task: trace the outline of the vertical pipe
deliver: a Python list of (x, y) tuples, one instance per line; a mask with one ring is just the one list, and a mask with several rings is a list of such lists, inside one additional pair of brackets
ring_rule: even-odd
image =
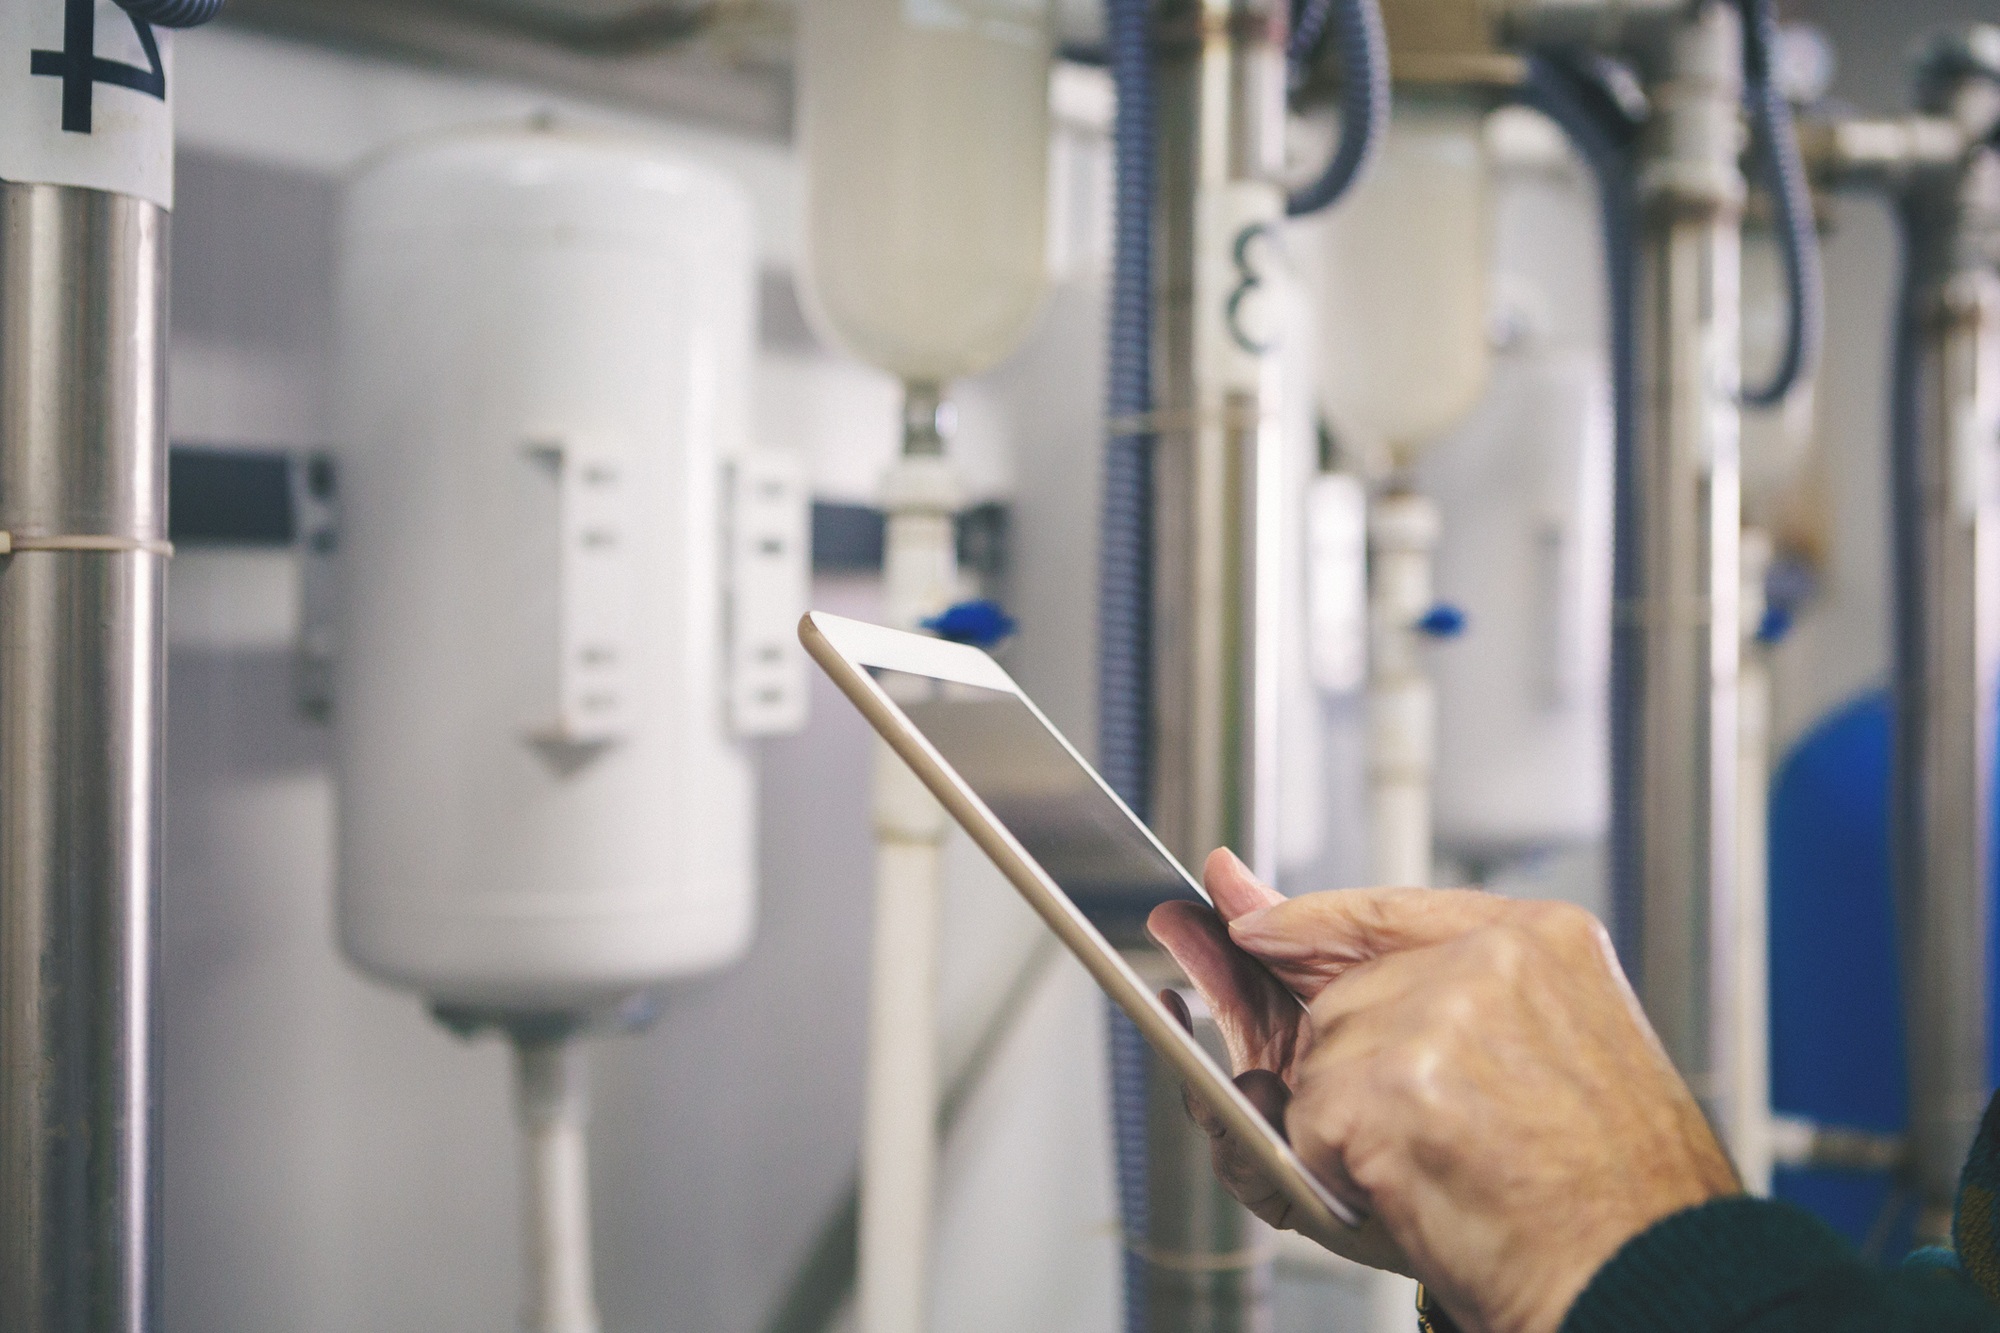
[(1760, 1197), (1770, 1194), (1774, 1167), (1769, 1044), (1768, 806), (1770, 793), (1773, 690), (1768, 648), (1759, 640), (1767, 606), (1763, 591), (1774, 551), (1769, 534), (1754, 527), (1743, 530), (1740, 627), (1744, 637), (1739, 681), (1738, 890), (1732, 933), (1735, 940), (1735, 1033), (1731, 1046), (1734, 1068), (1728, 1081), (1735, 1094), (1730, 1123), (1719, 1126), (1747, 1191)]
[(1638, 991), (1666, 1047), (1716, 1124), (1727, 1123), (1732, 966), (1729, 961), (1736, 871), (1736, 778), (1740, 498), (1738, 448), (1740, 227), (1745, 191), (1740, 172), (1741, 33), (1735, 9), (1713, 2), (1703, 5), (1647, 52), (1654, 113), (1646, 129), (1640, 184), (1644, 228), (1639, 279), (1640, 408), (1634, 455), (1625, 471), (1614, 668), (1625, 677), (1613, 691), (1631, 712), (1621, 732), (1615, 836), (1624, 901), (1638, 904)]
[(522, 1136), (524, 1285), (521, 1325), (523, 1333), (598, 1333), (600, 1321), (594, 1295), (590, 1220), (587, 1139), (588, 1104), (587, 1075), (580, 1040), (573, 1032), (550, 1034), (516, 1032), (514, 1039), (517, 1115)]
[[(861, 1333), (923, 1333), (929, 1322), (928, 1280), (937, 1140), (937, 999), (942, 859), (948, 816), (887, 744), (877, 744), (874, 792), (877, 868), (867, 1083), (860, 1186), (858, 1298)], [(886, 531), (884, 561), (887, 621), (911, 630), (951, 604), (957, 579), (953, 517), (960, 501), (954, 475), (942, 452), (946, 409), (936, 385), (907, 387), (903, 452), (885, 482)]]
[(126, 195), (67, 187), (0, 183), (0, 532), (8, 532), (13, 554), (0, 554), (0, 1328), (27, 1333), (143, 1333), (158, 1312), (158, 1048), (153, 1034), (160, 880), (160, 708), (166, 507), (166, 211)]
[(1441, 525), (1435, 506), (1425, 497), (1397, 492), (1378, 499), (1370, 514), (1371, 575), (1368, 782), (1370, 880), (1376, 884), (1417, 887), (1429, 885), (1432, 875), (1432, 784), (1435, 744), (1435, 692), (1422, 661), (1420, 622), (1433, 603), (1433, 559)]
[[(1275, 229), (1285, 210), (1277, 180), (1283, 122), (1285, 12), (1271, 0), (1161, 0), (1155, 9), (1159, 122), (1156, 323), (1159, 345), (1154, 477), (1152, 823), (1168, 846), (1190, 865), (1228, 844), (1268, 878), (1274, 869), (1275, 623), (1279, 426), (1270, 338), (1277, 324), (1268, 286), (1276, 280)], [(1178, 1080), (1156, 1064), (1149, 1078), (1148, 1175), (1151, 1197), (1144, 1238), (1135, 1238), (1147, 1263), (1147, 1327), (1159, 1333), (1268, 1328), (1272, 1316), (1269, 1242), (1260, 1225), (1221, 1191), (1208, 1166), (1208, 1146), (1180, 1111)]]
[(143, 1333), (157, 1324), (157, 1044), (155, 1039), (165, 508), (164, 361), (168, 216), (160, 207), (128, 196), (72, 187), (0, 183), (0, 530), (10, 534), (13, 554), (0, 555), (0, 1327), (12, 1333)]
[(1896, 725), (1891, 823), (1908, 1038), (1911, 1159), (1921, 1239), (1947, 1236), (1960, 1165), (1971, 1144), (1989, 1088), (1987, 923), (1991, 885), (1990, 829), (1997, 649), (2000, 638), (2000, 504), (1995, 495), (2000, 429), (2000, 152), (1978, 148), (1958, 168), (1918, 175), (1903, 198), (1906, 272), (1899, 341), (1892, 468)]

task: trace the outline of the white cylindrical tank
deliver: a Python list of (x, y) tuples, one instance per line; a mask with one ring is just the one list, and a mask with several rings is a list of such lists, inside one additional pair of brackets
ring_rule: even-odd
[(938, 384), (991, 367), (1015, 348), (1040, 307), (1045, 287), (1051, 42), (1047, 0), (805, 0), (800, 27), (801, 135), (806, 174), (805, 305), (821, 334), (858, 357), (911, 383)]
[(334, 705), (339, 806), (339, 927), (347, 954), (365, 970), (446, 1004), (504, 1010), (569, 1010), (610, 1002), (650, 983), (729, 962), (747, 946), (754, 913), (754, 807), (750, 756), (726, 729), (722, 673), (721, 465), (745, 444), (756, 291), (750, 206), (734, 184), (702, 165), (619, 139), (504, 128), (426, 140), (372, 161), (348, 189), (339, 303), (342, 616)]
[(1488, 317), (1491, 240), (1488, 169), (1482, 131), (1484, 107), (1469, 98), (1447, 95), (1400, 97), (1379, 158), (1347, 200), (1292, 224), (1289, 250), (1319, 321), (1317, 380), (1321, 408), (1344, 446), (1377, 469), (1401, 465), (1464, 417), (1478, 401), (1489, 375)]
[(1608, 668), (1611, 628), (1613, 425), (1604, 338), (1606, 295), (1594, 189), (1553, 124), (1534, 112), (1509, 108), (1489, 121), (1496, 224), (1494, 336), (1500, 345), (1489, 390), (1470, 418), (1431, 448), (1418, 469), (1418, 482), (1436, 501), (1444, 521), (1436, 568), (1437, 596), (1465, 613), (1465, 632), (1429, 655), (1439, 697), (1435, 832), (1441, 850), (1468, 861), (1488, 863), (1535, 851), (1586, 844), (1604, 835), (1608, 824)]

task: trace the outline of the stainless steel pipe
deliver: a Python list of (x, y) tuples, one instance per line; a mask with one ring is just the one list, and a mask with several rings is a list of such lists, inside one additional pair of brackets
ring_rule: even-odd
[[(1153, 825), (1171, 850), (1194, 867), (1215, 847), (1229, 845), (1268, 878), (1275, 870), (1276, 650), (1279, 431), (1265, 371), (1276, 310), (1268, 286), (1284, 195), (1278, 184), (1283, 134), (1285, 8), (1271, 0), (1161, 0), (1156, 9), (1159, 208), (1156, 247), (1156, 368)], [(1186, 1120), (1177, 1078), (1150, 1056), (1148, 1148), (1151, 1204), (1147, 1234), (1133, 1243), (1148, 1265), (1147, 1323), (1155, 1333), (1219, 1333), (1269, 1328), (1273, 1287), (1268, 1233), (1213, 1181), (1207, 1140)]]
[(1718, 1073), (1730, 1067), (1729, 923), (1734, 919), (1740, 502), (1739, 421), (1740, 231), (1746, 188), (1740, 172), (1741, 29), (1733, 6), (1709, 2), (1643, 53), (1655, 112), (1647, 127), (1640, 185), (1645, 230), (1640, 273), (1641, 417), (1620, 514), (1620, 585), (1616, 617), (1621, 743), (1616, 747), (1615, 840), (1620, 906), (1636, 911), (1638, 991), (1669, 1052), (1718, 1125), (1729, 1123), (1729, 1093)]
[(2000, 689), (2000, 386), (2000, 155), (1975, 131), (1956, 162), (1913, 173), (1902, 193), (1906, 267), (1897, 373), (1895, 446), (1892, 453), (1896, 721), (1891, 833), (1905, 999), (1910, 1105), (1908, 1172), (1919, 1202), (1920, 1238), (1947, 1236), (1961, 1166), (1971, 1145), (1989, 1092), (1987, 903), (1992, 890), (1991, 823), (1996, 689)]
[(0, 524), (13, 553), (0, 556), (0, 1327), (11, 1333), (143, 1333), (158, 1326), (158, 1064), (154, 999), (157, 962), (165, 501), (164, 377), (168, 216), (160, 207), (126, 196), (78, 188), (0, 183)]

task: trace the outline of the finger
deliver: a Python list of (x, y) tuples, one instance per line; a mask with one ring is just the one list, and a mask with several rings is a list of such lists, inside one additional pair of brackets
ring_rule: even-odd
[(1230, 849), (1222, 848), (1211, 853), (1204, 866), (1204, 886), (1219, 916), (1226, 922), (1284, 901), (1283, 895), (1262, 883)]
[(1179, 965), (1212, 1013), (1236, 1072), (1252, 1068), (1283, 1070), (1288, 1067), (1301, 1026), (1297, 997), (1284, 984), (1232, 942), (1226, 929), (1213, 910), (1199, 903), (1172, 901), (1155, 908), (1148, 918), (1148, 929)]
[[(1297, 1230), (1329, 1249), (1371, 1266), (1407, 1273), (1409, 1264), (1376, 1219), (1370, 1218), (1360, 1232), (1334, 1223), (1330, 1228), (1314, 1224), (1277, 1185), (1258, 1158), (1205, 1102), (1184, 1086), (1184, 1095), (1191, 1116), (1210, 1135), (1212, 1168), (1228, 1192), (1264, 1223), (1280, 1230)], [(1264, 1070), (1252, 1070), (1235, 1078), (1236, 1085), (1283, 1137), (1292, 1094), (1282, 1079)], [(1342, 1172), (1339, 1185), (1350, 1206), (1361, 1211), (1358, 1201), (1365, 1197)]]
[(1281, 901), (1229, 923), (1230, 939), (1242, 949), (1255, 956), (1308, 999), (1333, 978), (1361, 962), (1447, 942), (1499, 920), (1510, 908), (1509, 900), (1466, 890), (1371, 889), (1324, 892)]
[(1291, 1097), (1291, 1090), (1277, 1074), (1265, 1070), (1253, 1069), (1239, 1074), (1233, 1081), (1261, 1116), (1282, 1136), (1284, 1132), (1285, 1116)]

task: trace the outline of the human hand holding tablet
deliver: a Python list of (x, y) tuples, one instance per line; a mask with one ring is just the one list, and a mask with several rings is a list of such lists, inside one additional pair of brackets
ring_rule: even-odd
[[(1196, 1111), (1212, 1135), (1226, 1139), (1238, 1179), (1270, 1182), (1258, 1213), (1363, 1262), (1400, 1267), (1396, 1250), (1377, 1226), (1365, 1223), (1359, 1198), (1344, 1199), (1306, 1169), (1257, 1103), (1208, 1056), (1110, 940), (1114, 935), (1126, 949), (1150, 947), (1149, 923), (1194, 954), (1211, 985), (1216, 967), (1248, 969), (1239, 980), (1255, 988), (1268, 1008), (1267, 1023), (1226, 1027), (1231, 1053), (1242, 1065), (1283, 1076), (1282, 1043), (1306, 1032), (1302, 1004), (1254, 960), (1234, 948), (1203, 892), (991, 657), (976, 649), (813, 612), (801, 622), (800, 637), (808, 651), (1186, 1082)], [(1162, 972), (1181, 970), (1160, 950)]]

